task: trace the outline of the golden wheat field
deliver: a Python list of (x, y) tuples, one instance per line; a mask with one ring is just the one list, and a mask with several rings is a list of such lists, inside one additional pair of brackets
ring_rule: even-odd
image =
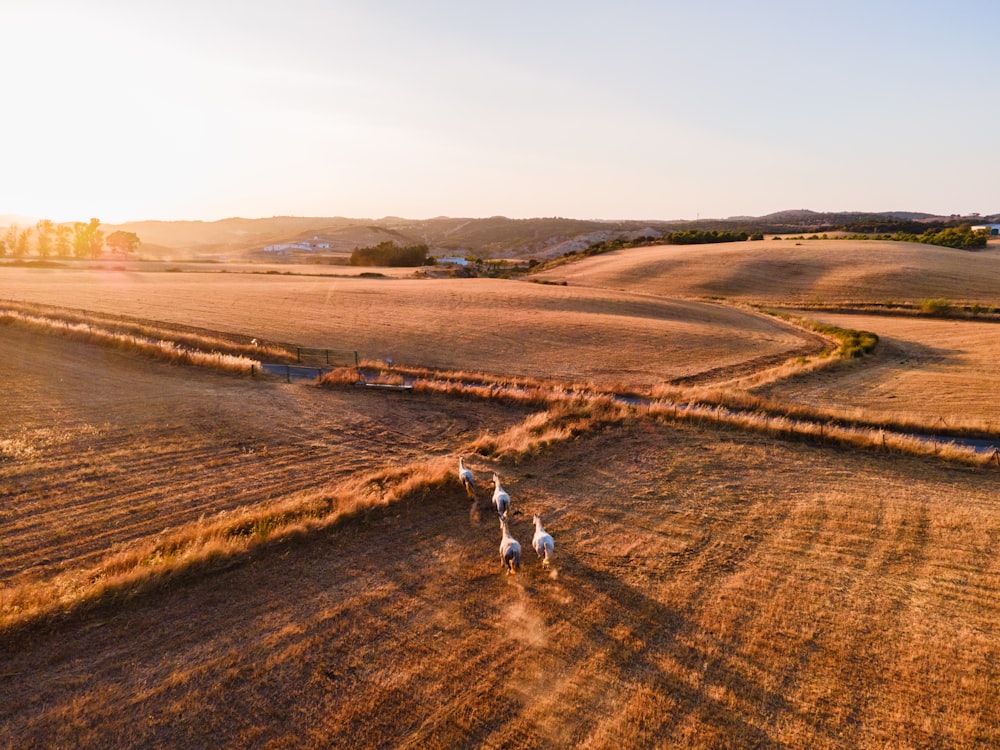
[[(399, 392), (262, 378), (149, 359), (138, 350), (102, 346), (10, 322), (0, 328), (0, 747), (587, 747), (988, 748), (1000, 745), (1000, 467), (749, 430), (585, 392), (522, 403), (486, 389)], [(271, 274), (0, 268), (0, 297), (315, 346), (355, 347), (363, 357), (411, 365), (645, 391), (675, 380), (716, 378), (815, 356), (823, 344), (814, 334), (752, 310), (699, 301), (709, 277), (657, 272), (655, 248), (639, 248), (550, 271), (573, 274), (600, 260), (608, 288), (487, 280), (353, 279)], [(995, 324), (891, 317), (800, 313), (882, 336), (875, 355), (771, 382), (759, 390), (774, 402), (928, 419), (994, 419), (974, 401), (996, 371)], [(733, 288), (736, 269), (760, 266), (757, 291), (721, 294), (756, 299), (795, 298), (757, 243), (712, 250), (718, 288)], [(520, 573), (501, 573), (499, 523), (489, 499), (494, 471), (513, 498), (512, 532), (523, 547)], [(937, 298), (957, 280), (910, 247), (907, 256)], [(544, 569), (530, 546), (534, 513), (557, 541), (553, 567)], [(479, 494), (470, 503), (454, 472), (460, 454), (475, 472)], [(859, 301), (886, 301), (901, 276), (880, 270), (884, 284)], [(811, 284), (842, 301), (854, 278), (840, 287)], [(868, 260), (879, 268), (886, 249), (878, 242)]]

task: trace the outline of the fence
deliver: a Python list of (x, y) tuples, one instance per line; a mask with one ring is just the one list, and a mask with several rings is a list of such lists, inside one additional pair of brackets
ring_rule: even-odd
[(328, 368), (301, 366), (295, 365), (272, 363), (261, 363), (260, 368), (262, 373), (283, 376), (287, 382), (299, 381), (303, 380), (314, 381), (330, 369)]
[[(352, 367), (357, 368), (359, 364), (359, 359), (357, 351), (341, 349), (313, 348), (294, 346), (296, 363), (306, 365), (316, 365), (328, 367)], [(288, 347), (290, 354), (293, 347)]]
[(358, 353), (354, 350), (304, 347), (289, 345), (284, 345), (287, 351), (295, 356), (295, 364), (285, 363), (261, 363), (261, 372), (285, 376), (288, 383), (294, 380), (315, 380), (334, 368), (341, 367), (354, 369), (358, 379), (361, 379)]

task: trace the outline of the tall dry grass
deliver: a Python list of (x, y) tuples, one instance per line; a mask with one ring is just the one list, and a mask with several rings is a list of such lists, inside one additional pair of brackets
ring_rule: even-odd
[(804, 440), (810, 442), (934, 458), (971, 467), (986, 468), (1000, 468), (1000, 452), (979, 452), (974, 448), (958, 444), (927, 440), (911, 434), (897, 432), (876, 426), (854, 426), (828, 422), (806, 421), (779, 414), (760, 412), (734, 411), (728, 407), (710, 404), (657, 402), (648, 405), (648, 412), (651, 416), (663, 419), (686, 420), (752, 431), (787, 440)]
[(371, 509), (407, 499), (417, 499), (431, 492), (458, 489), (451, 457), (442, 457), (360, 475), (336, 487), (292, 495), (276, 502), (220, 513), (107, 556), (96, 565), (82, 570), (70, 570), (46, 580), (0, 589), (0, 632), (14, 633), (22, 628), (70, 616), (161, 589), (185, 577), (241, 563), (256, 550), (330, 529)]
[(260, 360), (247, 356), (219, 351), (205, 351), (177, 341), (147, 337), (137, 333), (126, 333), (106, 328), (94, 323), (68, 320), (63, 317), (53, 317), (27, 313), (10, 309), (0, 309), (0, 325), (14, 325), (39, 333), (64, 336), (75, 340), (137, 352), (165, 361), (217, 369), (225, 371), (247, 374), (260, 367)]
[[(946, 425), (890, 418), (873, 419), (862, 410), (846, 411), (784, 404), (750, 394), (738, 388), (711, 386), (662, 386), (646, 397), (621, 396), (592, 389), (571, 390), (552, 383), (516, 379), (510, 387), (460, 379), (469, 374), (409, 370), (414, 392), (439, 393), (455, 397), (476, 398), (534, 406), (545, 410), (499, 435), (483, 436), (473, 443), (473, 451), (502, 458), (522, 456), (522, 444), (533, 449), (583, 433), (601, 423), (616, 421), (643, 412), (658, 418), (692, 419), (733, 428), (752, 430), (784, 439), (806, 440), (866, 449), (886, 450), (947, 460), (970, 466), (1000, 465), (999, 454), (978, 452), (973, 448), (921, 439), (916, 435), (934, 435), (942, 438), (1000, 440), (1000, 435), (976, 421)], [(787, 364), (783, 371), (786, 376), (803, 374), (803, 365)], [(336, 378), (324, 379), (325, 386), (338, 385)], [(834, 364), (844, 359), (829, 359)], [(574, 425), (569, 415), (576, 415)]]

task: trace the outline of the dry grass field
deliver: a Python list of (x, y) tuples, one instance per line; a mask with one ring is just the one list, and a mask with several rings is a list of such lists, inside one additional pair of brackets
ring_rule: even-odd
[[(1000, 739), (1000, 652), (998, 648), (1000, 512), (995, 501), (995, 476), (899, 457), (865, 456), (689, 426), (662, 425), (635, 420), (505, 467), (473, 460), (479, 478), (499, 467), (520, 513), (511, 523), (527, 554), (519, 576), (501, 576), (497, 556), (498, 530), (487, 509), (473, 522), (459, 486), (387, 508), (297, 543), (276, 545), (227, 570), (118, 608), (109, 608), (9, 646), (0, 678), (0, 741), (7, 746), (422, 747), (993, 747)], [(527, 546), (533, 512), (541, 512), (557, 543), (555, 572), (544, 572)]]
[[(530, 407), (466, 394), (405, 393), (291, 384), (175, 364), (6, 325), (0, 333), (0, 747), (586, 747), (991, 748), (1000, 744), (1000, 524), (995, 468), (746, 431), (597, 400)], [(391, 357), (403, 364), (647, 389), (672, 379), (740, 372), (818, 350), (817, 339), (767, 315), (668, 295), (810, 300), (822, 284), (780, 287), (781, 268), (754, 254), (714, 259), (719, 288), (734, 288), (735, 268), (759, 265), (761, 292), (705, 293), (709, 275), (645, 271), (664, 288), (641, 288), (639, 266), (608, 275), (634, 279), (620, 290), (485, 280), (347, 279), (290, 275), (0, 268), (0, 298), (94, 310), (316, 346), (350, 346), (369, 358)], [(874, 357), (765, 386), (772, 400), (892, 414), (898, 407), (937, 419), (934, 398), (956, 420), (993, 415), (970, 402), (967, 380), (996, 364), (990, 324), (811, 313), (811, 317), (878, 332), (884, 342)], [(511, 528), (525, 550), (522, 571), (511, 577), (499, 572), (499, 525), (488, 504), (487, 477), (498, 470), (515, 503)], [(532, 513), (540, 513), (557, 543), (554, 569), (543, 570), (530, 547)], [(471, 507), (452, 471), (462, 453), (476, 473), (481, 495)], [(958, 282), (931, 264), (927, 296), (977, 299), (940, 290)], [(904, 299), (897, 285), (887, 282), (861, 301)], [(237, 535), (230, 545), (202, 539), (222, 528)], [(856, 279), (822, 288), (844, 300)], [(215, 555), (185, 558), (175, 539)], [(114, 576), (126, 558), (130, 577)]]
[(0, 268), (0, 298), (100, 311), (240, 333), (307, 346), (355, 349), (366, 359), (392, 358), (397, 364), (486, 372), (499, 376), (525, 376), (641, 388), (674, 378), (761, 361), (770, 362), (822, 347), (814, 338), (770, 318), (722, 306), (595, 289), (586, 290), (513, 281), (484, 279), (439, 280), (340, 278), (287, 275), (176, 273), (142, 273), (125, 271)]
[(931, 425), (979, 422), (992, 432), (1000, 429), (1000, 326), (996, 323), (873, 315), (839, 315), (815, 312), (803, 312), (809, 318), (841, 327), (873, 331), (880, 336), (880, 344), (875, 356), (835, 370), (780, 382), (761, 390), (762, 394), (782, 402), (821, 404), (843, 410), (862, 410), (871, 417), (912, 419)]
[(634, 248), (596, 256), (540, 273), (540, 277), (552, 281), (566, 281), (572, 285), (601, 287), (682, 298), (719, 298), (773, 304), (832, 303), (850, 301), (880, 303), (937, 298), (977, 301), (984, 304), (1000, 305), (1000, 245), (991, 243), (987, 250), (973, 252), (923, 244), (884, 241), (800, 240), (783, 239), (709, 245), (671, 245)]
[(415, 400), (365, 392), (350, 395), (275, 382), (260, 382), (192, 368), (181, 368), (86, 344), (0, 327), (0, 379), (4, 384), (4, 422), (0, 427), (0, 479), (2, 546), (0, 585), (19, 586), (92, 564), (132, 543), (210, 515), (263, 503), (308, 488), (327, 485), (362, 471), (445, 453), (488, 428), (502, 427), (524, 415), (515, 408), (437, 398)]

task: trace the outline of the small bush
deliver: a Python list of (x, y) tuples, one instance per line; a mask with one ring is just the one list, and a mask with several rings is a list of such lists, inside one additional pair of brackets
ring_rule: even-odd
[(920, 306), (920, 310), (923, 314), (930, 315), (937, 315), (941, 316), (953, 313), (953, 306), (947, 299), (937, 299), (927, 299), (921, 300)]

